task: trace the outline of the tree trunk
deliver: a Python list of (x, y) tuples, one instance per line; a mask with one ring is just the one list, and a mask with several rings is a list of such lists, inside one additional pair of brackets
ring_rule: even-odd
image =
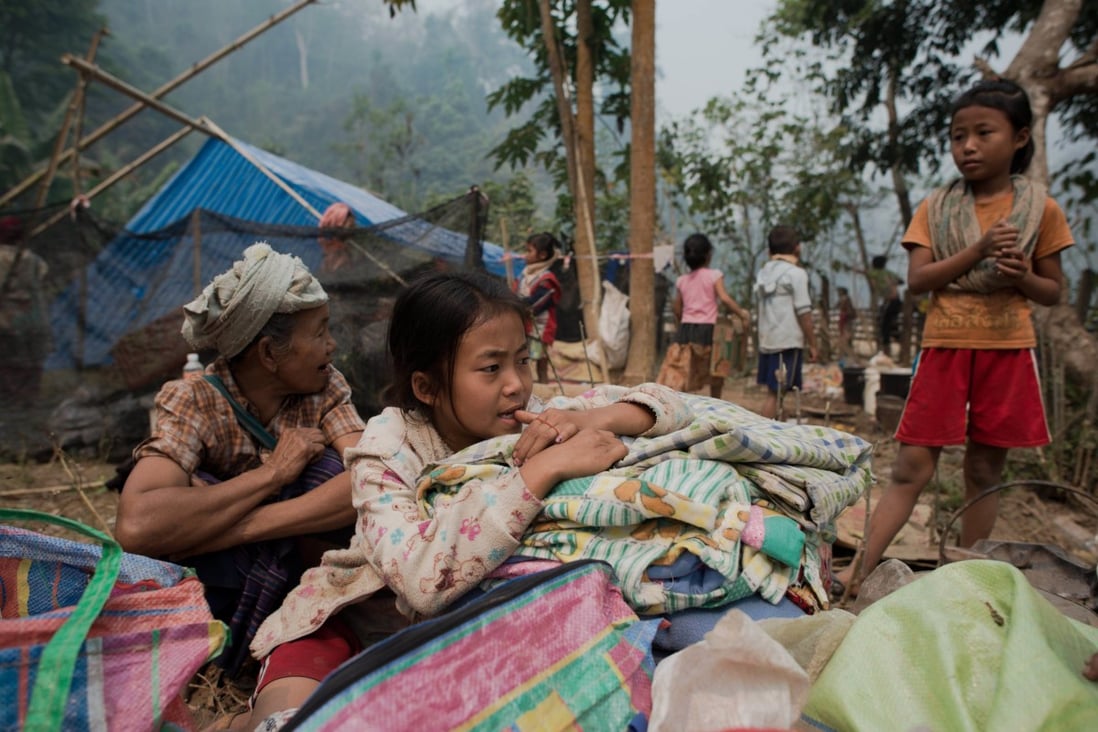
[[(894, 189), (898, 202), (905, 230), (910, 224), (913, 214), (908, 188), (899, 160), (892, 160), (890, 166)], [(886, 105), (889, 119), (888, 132), (889, 140), (893, 150), (899, 150), (899, 126), (896, 105), (897, 78), (898, 74), (895, 69), (890, 69), (888, 84)], [(901, 363), (910, 363), (911, 355), (910, 351), (911, 335), (913, 328), (913, 298), (909, 291), (904, 296), (901, 317), (901, 329), (902, 337), (900, 355)]]
[(820, 290), (821, 294), (819, 307), (820, 323), (817, 331), (818, 361), (825, 364), (830, 362), (832, 357), (831, 320), (830, 310), (831, 288), (830, 278), (825, 275), (820, 274), (821, 286)]
[(862, 272), (870, 294), (870, 307), (875, 310), (878, 305), (872, 283), (869, 276), (870, 264), (864, 230), (860, 220), (860, 213), (857, 203), (850, 202), (844, 205), (851, 218), (862, 267)]
[(625, 376), (627, 383), (637, 383), (650, 380), (655, 372), (655, 338), (656, 316), (654, 306), (654, 265), (652, 256), (655, 226), (655, 0), (632, 0), (631, 95), (630, 207), (629, 221), (630, 259), (630, 323), (631, 333)]
[(590, 0), (578, 0), (576, 8), (577, 15), (576, 106), (576, 178), (578, 195), (574, 195), (576, 213), (577, 243), (584, 239), (582, 251), (587, 251), (587, 284), (584, 288), (584, 272), (580, 270), (581, 293), (590, 293), (584, 300), (584, 316), (588, 339), (599, 336), (598, 322), (601, 299), (601, 280), (597, 257), (597, 245), (594, 228), (596, 218), (595, 187), (596, 154), (595, 141), (593, 38), (594, 32)]
[[(1046, 130), (1047, 120), (1056, 103), (1078, 94), (1098, 93), (1098, 64), (1092, 63), (1098, 42), (1092, 43), (1089, 53), (1067, 67), (1060, 68), (1061, 52), (1079, 18), (1085, 0), (1045, 0), (1040, 13), (1015, 56), (1002, 76), (1017, 82), (1028, 94), (1033, 112), (1031, 132), (1035, 147), (1035, 154), (1028, 173), (1030, 177), (1047, 185), (1049, 179)], [(1087, 417), (1094, 420), (1098, 395), (1098, 371), (1093, 367), (1098, 360), (1098, 339), (1086, 331), (1078, 315), (1070, 305), (1063, 304), (1048, 308), (1036, 308), (1035, 321), (1045, 340), (1062, 351), (1067, 374), (1074, 382), (1089, 387), (1091, 397), (1087, 406)], [(976, 59), (976, 66), (987, 75), (995, 73), (984, 59)]]
[(1098, 279), (1098, 273), (1088, 268), (1081, 275), (1075, 302), (1075, 310), (1080, 322), (1085, 323), (1089, 313), (1095, 287), (1096, 279)]
[[(590, 213), (594, 207), (587, 201), (592, 192), (588, 190), (580, 171), (580, 160), (581, 155), (576, 121), (566, 83), (567, 71), (557, 38), (549, 0), (538, 0), (543, 38), (546, 49), (549, 69), (552, 78), (566, 161), (569, 183), (576, 219), (576, 238), (575, 242), (577, 273), (581, 297), (583, 301), (583, 320), (587, 339), (597, 338), (598, 332), (598, 316), (600, 297), (600, 285), (594, 236), (594, 226)], [(582, 0), (587, 3), (589, 12), (589, 0)], [(588, 90), (577, 94), (593, 92)]]
[[(905, 229), (910, 223), (913, 216), (909, 193), (903, 173), (898, 160), (893, 160), (889, 163), (894, 189)], [(889, 143), (893, 150), (900, 150), (898, 114), (896, 106), (896, 100), (897, 72), (891, 68), (888, 83), (886, 101), (886, 107), (888, 115), (888, 131)]]

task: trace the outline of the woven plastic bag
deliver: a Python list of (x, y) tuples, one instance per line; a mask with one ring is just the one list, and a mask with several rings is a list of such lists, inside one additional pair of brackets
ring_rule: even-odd
[(625, 602), (608, 565), (586, 559), (506, 582), (462, 607), (410, 627), (367, 649), (330, 673), (284, 728), (282, 732), (421, 732), (425, 730), (509, 731), (624, 730), (651, 710), (652, 640), (660, 621), (641, 621)]
[(98, 545), (56, 538), (0, 523), (0, 730), (156, 730), (169, 726), (191, 728), (191, 716), (180, 694), (198, 669), (220, 653), (226, 639), (226, 626), (212, 618), (200, 583), (190, 569), (123, 552), (113, 539), (76, 521), (32, 511), (0, 509), (0, 521), (40, 521), (59, 525), (95, 540)]
[(1083, 677), (1081, 670), (1098, 645), (1098, 629), (1065, 616), (1034, 589), (1021, 571), (1004, 561), (970, 560), (945, 565), (924, 575), (866, 608), (856, 619), (811, 689), (802, 721), (813, 730), (1082, 730), (1098, 730), (1098, 684)]

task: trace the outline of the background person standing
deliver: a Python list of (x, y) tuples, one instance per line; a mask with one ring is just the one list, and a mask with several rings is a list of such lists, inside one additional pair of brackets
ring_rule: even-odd
[(777, 226), (772, 229), (768, 237), (770, 258), (756, 276), (755, 293), (757, 304), (759, 349), (757, 383), (768, 387), (768, 395), (760, 414), (774, 419), (779, 407), (779, 394), (802, 386), (802, 368), (806, 346), (811, 362), (817, 359), (816, 339), (812, 319), (812, 304), (808, 289), (808, 275), (799, 264), (801, 244), (797, 231), (789, 226)]

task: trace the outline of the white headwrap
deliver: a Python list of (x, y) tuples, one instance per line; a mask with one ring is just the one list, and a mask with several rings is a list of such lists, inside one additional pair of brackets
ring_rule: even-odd
[(242, 260), (234, 263), (231, 269), (217, 276), (198, 297), (184, 306), (185, 317), (181, 333), (195, 349), (216, 348), (217, 352), (227, 358), (237, 355), (250, 343), (275, 313), (292, 313), (321, 306), (328, 301), (328, 295), (298, 257), (276, 252), (265, 242), (259, 242), (245, 249)]

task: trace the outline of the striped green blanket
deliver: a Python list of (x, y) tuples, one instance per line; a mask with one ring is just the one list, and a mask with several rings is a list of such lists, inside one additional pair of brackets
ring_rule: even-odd
[[(614, 468), (593, 476), (561, 482), (546, 498), (544, 510), (524, 535), (519, 555), (567, 561), (593, 557), (613, 565), (626, 598), (639, 613), (663, 613), (691, 607), (717, 607), (756, 593), (776, 604), (794, 584), (804, 585), (820, 608), (828, 605), (821, 579), (820, 546), (834, 539), (834, 519), (870, 485), (871, 445), (856, 436), (829, 428), (773, 422), (726, 401), (684, 394), (696, 417), (689, 427), (661, 437), (628, 439), (629, 454)], [(417, 489), (422, 510), (427, 516), (453, 499), (469, 480), (491, 480), (512, 469), (510, 455), (516, 436), (507, 436), (479, 443), (450, 457), (444, 465), (429, 466)], [(692, 558), (700, 572), (698, 582), (668, 582), (651, 579), (655, 567), (689, 566)]]

